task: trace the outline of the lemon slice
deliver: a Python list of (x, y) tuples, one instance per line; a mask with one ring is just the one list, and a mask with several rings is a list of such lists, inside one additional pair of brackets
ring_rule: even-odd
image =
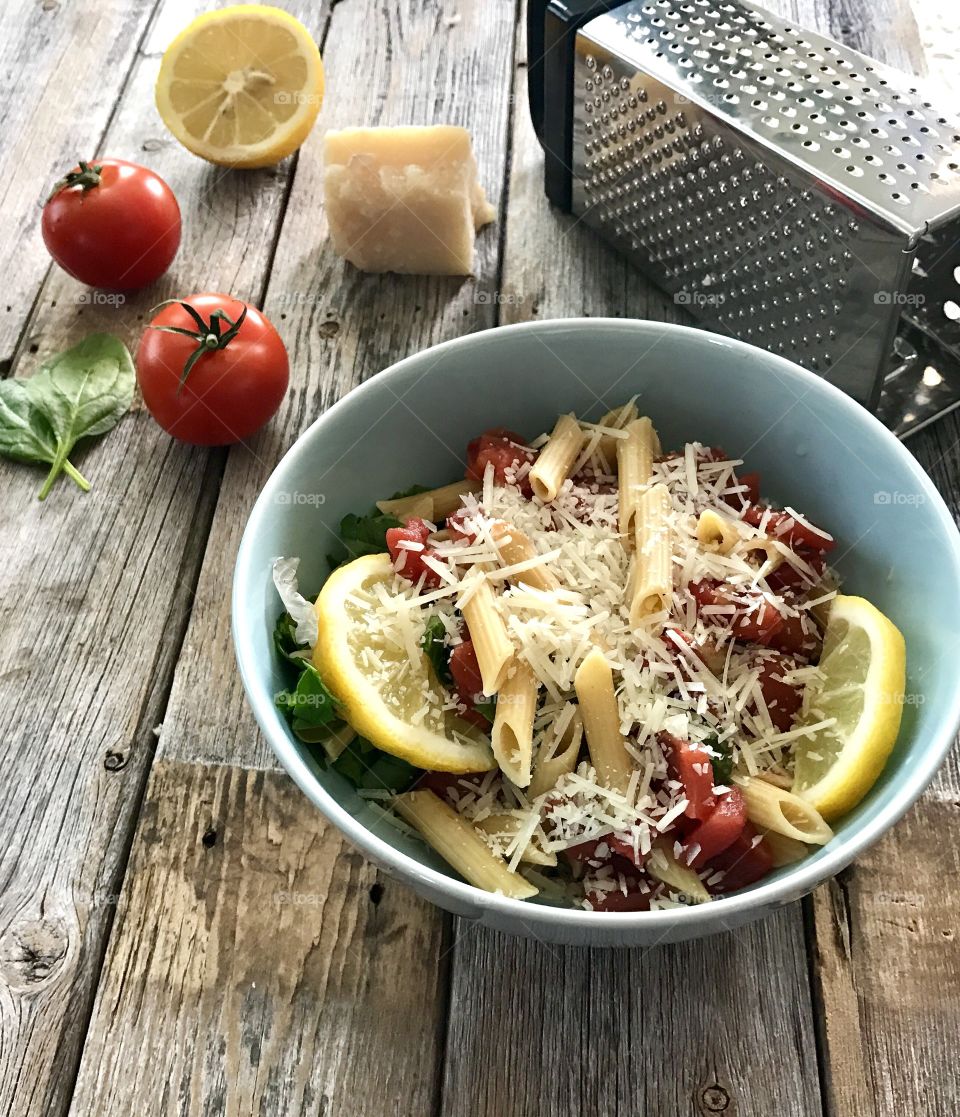
[(272, 165), (302, 146), (319, 112), (325, 88), (320, 52), (304, 25), (285, 11), (264, 5), (237, 5), (199, 15), (170, 45), (163, 56), (155, 92), (157, 106), (164, 123), (186, 148), (213, 163), (248, 168)]
[(808, 738), (799, 738), (796, 746), (794, 791), (812, 804), (828, 821), (848, 812), (865, 796), (879, 776), (896, 741), (901, 722), (906, 676), (906, 656), (903, 635), (876, 607), (861, 597), (838, 596), (830, 608), (820, 666), (824, 679), (804, 696), (807, 723), (835, 718), (835, 725)]
[(340, 705), (353, 728), (377, 747), (424, 769), (454, 772), (486, 771), (496, 766), (488, 738), (478, 729), (442, 708), (443, 696), (416, 638), (409, 630), (404, 639), (402, 622), (385, 614), (377, 587), (392, 586), (395, 575), (391, 560), (383, 553), (359, 558), (333, 572), (315, 601), (320, 634), (312, 656), (314, 664)]

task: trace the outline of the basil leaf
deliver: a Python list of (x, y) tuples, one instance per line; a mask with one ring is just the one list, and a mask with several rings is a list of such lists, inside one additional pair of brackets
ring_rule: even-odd
[(52, 461), (56, 453), (56, 439), (48, 422), (40, 411), (33, 405), (28, 387), (30, 382), (18, 379), (0, 380), (0, 453), (17, 461), (47, 463)]
[(711, 753), (711, 760), (715, 785), (728, 785), (732, 777), (733, 765), (732, 745), (728, 742), (720, 743), (716, 737), (710, 737), (703, 743)]
[[(403, 526), (397, 518), (381, 513), (375, 505), (367, 515), (350, 513), (341, 520), (339, 534), (347, 552), (347, 558), (338, 564), (328, 554), (328, 559), (332, 569), (346, 561), (371, 554), (387, 552), (385, 535), (389, 528)], [(394, 494), (390, 499), (399, 499), (429, 491), (425, 486), (415, 485), (408, 489)]]
[(495, 720), (496, 704), (496, 696), (488, 698), (475, 699), (473, 705), (474, 709), (484, 717), (492, 724)]
[(364, 738), (356, 737), (330, 766), (357, 788), (369, 790), (387, 790), (395, 792), (406, 790), (418, 777), (422, 771), (403, 760), (381, 751)]
[(394, 517), (382, 514), (377, 509), (369, 515), (365, 516), (350, 513), (341, 520), (339, 534), (346, 549), (349, 560), (367, 555), (386, 552), (387, 548), (385, 536), (388, 529), (401, 526), (400, 522)]
[(289, 717), (295, 717), (302, 723), (308, 725), (324, 725), (338, 719), (334, 707), (336, 699), (327, 688), (319, 674), (311, 663), (305, 663), (296, 685), (293, 691), (282, 691), (276, 694), (274, 699), (277, 709)]
[(133, 397), (135, 378), (133, 362), (125, 345), (113, 335), (95, 334), (48, 361), (29, 379), (4, 381), (0, 388), (0, 452), (17, 460), (47, 463), (51, 468), (37, 497), (45, 499), (58, 475), (64, 471), (85, 492), (91, 487), (68, 459), (78, 440), (103, 434), (110, 430), (129, 409)]
[(449, 684), (453, 681), (449, 668), (450, 649), (445, 643), (446, 629), (439, 615), (434, 615), (427, 621), (420, 646), (430, 661), (437, 679), (442, 683)]

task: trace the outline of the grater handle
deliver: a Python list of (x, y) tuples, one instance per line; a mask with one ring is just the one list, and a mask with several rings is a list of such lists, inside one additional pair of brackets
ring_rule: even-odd
[(621, 6), (627, 0), (529, 0), (527, 12), (528, 92), (531, 116), (537, 136), (545, 155), (545, 187), (548, 199), (566, 213), (572, 209), (572, 155), (574, 54), (577, 30), (595, 17)]
[(528, 99), (531, 118), (537, 138), (543, 145), (544, 135), (544, 103), (545, 97), (544, 78), (545, 22), (549, 0), (528, 0), (526, 16), (526, 32), (528, 75)]

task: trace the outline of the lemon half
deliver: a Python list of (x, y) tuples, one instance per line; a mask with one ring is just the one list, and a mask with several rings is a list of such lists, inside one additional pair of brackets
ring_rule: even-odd
[(311, 130), (323, 100), (324, 76), (320, 52), (306, 28), (287, 11), (264, 5), (238, 5), (202, 14), (180, 33), (164, 53), (156, 86), (156, 103), (164, 123), (186, 148), (213, 163), (246, 168), (272, 165), (299, 148)]
[(415, 655), (386, 635), (377, 585), (392, 585), (395, 573), (388, 555), (376, 554), (356, 559), (333, 572), (315, 601), (320, 634), (313, 655), (313, 663), (335, 696), (353, 728), (382, 750), (424, 769), (454, 772), (487, 771), (497, 766), (488, 740), (482, 732), (442, 708), (443, 696), (433, 676), (426, 656), (414, 642)]
[(864, 598), (838, 595), (829, 612), (820, 665), (823, 680), (804, 697), (808, 723), (835, 718), (835, 724), (808, 737), (799, 738), (795, 750), (795, 778), (793, 790), (807, 800), (828, 820), (841, 816), (859, 803), (877, 780), (896, 741), (900, 726), (906, 685), (906, 652), (902, 634), (885, 615)]

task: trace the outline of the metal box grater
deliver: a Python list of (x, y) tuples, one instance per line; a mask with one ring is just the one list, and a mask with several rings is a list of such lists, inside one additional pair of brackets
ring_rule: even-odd
[(634, 0), (619, 4), (589, 0), (532, 0), (527, 4), (530, 110), (545, 153), (545, 185), (551, 201), (595, 228), (694, 314), (703, 325), (778, 352), (827, 378), (879, 415), (901, 437), (912, 433), (960, 403), (960, 123), (934, 107), (909, 77), (817, 34), (800, 29), (744, 0)]

